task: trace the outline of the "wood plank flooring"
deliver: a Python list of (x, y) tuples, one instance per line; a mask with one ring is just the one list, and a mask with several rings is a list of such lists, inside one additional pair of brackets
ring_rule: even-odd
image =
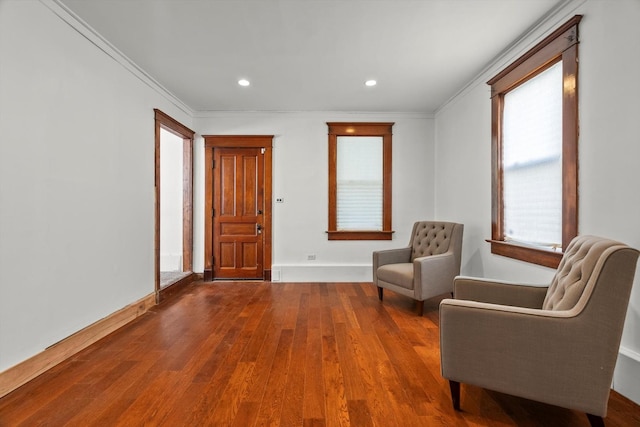
[[(569, 426), (589, 426), (585, 414), (493, 392), (462, 384), (462, 413), (452, 410), (447, 382), (440, 375), (438, 316), (438, 299), (425, 302), (425, 317), (416, 317), (411, 300), (388, 291), (382, 304), (372, 283), (327, 283), (197, 282), (144, 315), (0, 400), (0, 426), (253, 426)], [(640, 426), (640, 407), (612, 391), (606, 425), (610, 427)]]

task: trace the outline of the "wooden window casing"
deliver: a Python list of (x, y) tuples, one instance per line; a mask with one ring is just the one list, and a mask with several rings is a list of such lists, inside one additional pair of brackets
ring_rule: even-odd
[(487, 82), (491, 87), (492, 111), (492, 236), (490, 241), (492, 253), (552, 268), (557, 268), (563, 253), (516, 244), (505, 240), (504, 217), (502, 147), (502, 124), (505, 94), (560, 61), (562, 62), (563, 85), (562, 104), (562, 245), (565, 249), (578, 232), (578, 43), (578, 26), (582, 16), (576, 15), (497, 75)]
[[(329, 130), (329, 193), (328, 240), (391, 240), (393, 235), (391, 214), (392, 206), (392, 192), (391, 188), (392, 172), (391, 164), (392, 160), (392, 127), (394, 123), (333, 122), (327, 123)], [(383, 145), (383, 204), (382, 230), (337, 230), (337, 140), (339, 136), (382, 137)]]

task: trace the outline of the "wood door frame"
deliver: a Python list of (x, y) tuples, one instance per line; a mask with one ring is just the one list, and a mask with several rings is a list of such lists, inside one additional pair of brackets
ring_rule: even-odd
[(193, 271), (193, 144), (195, 132), (158, 109), (154, 109), (155, 117), (155, 252), (154, 256), (155, 272), (155, 284), (156, 302), (160, 303), (160, 201), (160, 173), (160, 150), (161, 128), (183, 139), (183, 266), (183, 272)]
[(213, 264), (212, 260), (213, 254), (213, 169), (214, 149), (219, 148), (264, 148), (264, 193), (263, 236), (263, 280), (271, 281), (272, 251), (272, 161), (273, 135), (203, 135), (205, 148), (205, 174), (204, 233), (204, 280), (209, 281), (213, 279)]

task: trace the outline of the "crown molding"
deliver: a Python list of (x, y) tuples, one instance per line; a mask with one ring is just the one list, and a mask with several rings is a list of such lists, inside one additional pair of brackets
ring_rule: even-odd
[(235, 111), (213, 110), (203, 110), (194, 112), (193, 119), (206, 118), (233, 118), (253, 116), (254, 117), (263, 117), (286, 116), (302, 118), (318, 118), (325, 121), (330, 121), (336, 118), (334, 121), (345, 120), (369, 120), (373, 119), (380, 120), (390, 120), (395, 118), (408, 119), (433, 119), (435, 114), (423, 112), (381, 112), (377, 111), (373, 112), (359, 111), (279, 111), (273, 110), (245, 111), (239, 110)]
[[(436, 117), (455, 103), (459, 99), (480, 85), (484, 86), (488, 80), (507, 66), (525, 53), (575, 14), (576, 12), (587, 0), (565, 0), (557, 5), (530, 27), (519, 37), (511, 43), (501, 52), (496, 56), (471, 80), (451, 97), (435, 110), (434, 117)], [(490, 97), (490, 89), (487, 85), (487, 101)]]
[(59, 0), (39, 0), (43, 4), (62, 20), (99, 49), (123, 67), (142, 82), (185, 113), (192, 117), (194, 116), (194, 110), (184, 103), (123, 53), (114, 46), (94, 29)]

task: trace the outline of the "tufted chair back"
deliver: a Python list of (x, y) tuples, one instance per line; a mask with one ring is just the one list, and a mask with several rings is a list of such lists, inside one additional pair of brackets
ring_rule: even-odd
[(610, 248), (623, 245), (615, 241), (592, 236), (578, 236), (572, 240), (565, 252), (547, 292), (542, 309), (547, 310), (568, 310), (573, 308), (579, 301), (603, 254)]
[(441, 254), (448, 252), (453, 232), (453, 228), (455, 224), (450, 222), (441, 222), (421, 221), (414, 224), (411, 245), (412, 249), (411, 258), (412, 262), (415, 258)]

